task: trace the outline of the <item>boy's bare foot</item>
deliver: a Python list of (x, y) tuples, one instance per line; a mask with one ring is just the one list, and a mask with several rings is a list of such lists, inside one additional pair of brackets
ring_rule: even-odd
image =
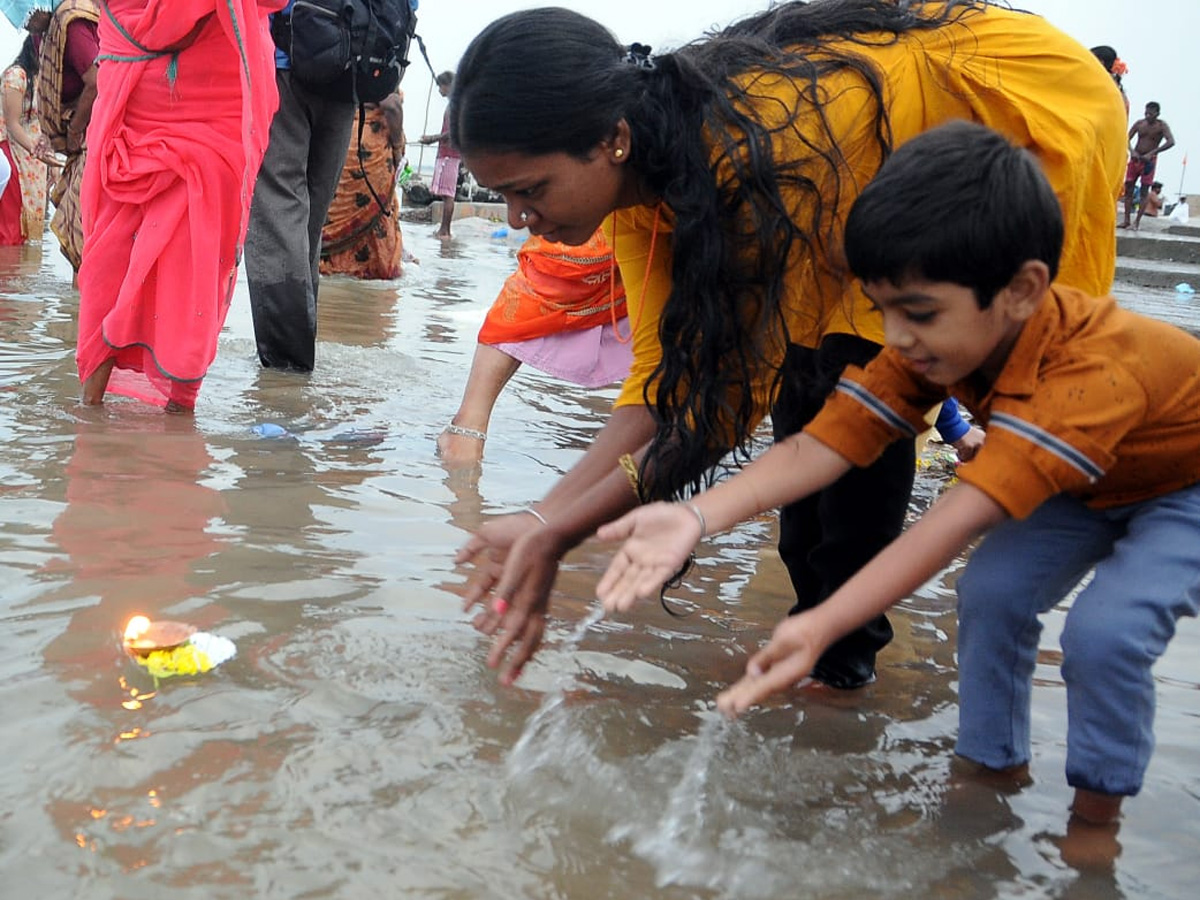
[(1120, 795), (1104, 794), (1079, 788), (1075, 792), (1074, 801), (1071, 807), (1072, 816), (1082, 821), (1095, 825), (1106, 825), (1114, 822), (1119, 818), (1121, 805), (1124, 797)]
[(1124, 222), (1122, 223), (1118, 223), (1116, 227), (1119, 229), (1126, 229), (1130, 227), (1130, 222)]
[(449, 232), (443, 232), (440, 230), (435, 232), (434, 236), (438, 239), (443, 241), (450, 240), (452, 236)]
[(951, 761), (951, 774), (956, 777), (985, 785), (1002, 793), (1012, 794), (1034, 783), (1027, 763), (999, 769), (991, 768), (968, 758), (955, 755)]
[(1061, 838), (1052, 839), (1058, 847), (1064, 863), (1079, 871), (1106, 871), (1111, 869), (1122, 848), (1118, 840), (1119, 823), (1098, 824), (1087, 822), (1074, 815), (1068, 820), (1066, 834)]

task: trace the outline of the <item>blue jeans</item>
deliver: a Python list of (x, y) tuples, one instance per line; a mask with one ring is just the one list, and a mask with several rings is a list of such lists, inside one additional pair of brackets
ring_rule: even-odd
[(995, 528), (975, 551), (958, 583), (960, 724), (956, 753), (992, 768), (1005, 768), (1030, 761), (1030, 700), (1041, 625), (1037, 617), (1052, 608), (1094, 567), (1094, 577), (1071, 603), (1061, 640), (1068, 709), (1066, 776), (1070, 786), (1112, 795), (1134, 795), (1139, 791), (1154, 745), (1155, 689), (1151, 670), (1173, 636), (1180, 616), (1196, 616), (1200, 605), (1200, 484), (1152, 500), (1108, 510), (1092, 510), (1073, 497), (1060, 495), (1047, 500), (1028, 519), (1007, 521)]

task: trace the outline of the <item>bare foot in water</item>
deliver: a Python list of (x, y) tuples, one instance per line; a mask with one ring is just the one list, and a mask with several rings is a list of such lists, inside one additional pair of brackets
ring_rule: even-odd
[(1052, 839), (1059, 849), (1063, 862), (1075, 869), (1082, 871), (1110, 871), (1123, 848), (1118, 840), (1119, 823), (1115, 821), (1103, 824), (1091, 823), (1073, 814), (1067, 824), (1066, 834), (1062, 838)]
[(1115, 822), (1119, 818), (1123, 795), (1104, 794), (1077, 787), (1071, 809), (1073, 817), (1095, 825), (1105, 825)]
[(82, 383), (82, 402), (86, 405), (98, 405), (102, 404), (112, 370), (115, 364), (115, 358), (110, 358), (99, 365)]
[(962, 756), (955, 755), (951, 759), (950, 769), (952, 780), (982, 785), (1002, 794), (1014, 794), (1034, 783), (1027, 763), (1017, 765), (1001, 769), (994, 769)]

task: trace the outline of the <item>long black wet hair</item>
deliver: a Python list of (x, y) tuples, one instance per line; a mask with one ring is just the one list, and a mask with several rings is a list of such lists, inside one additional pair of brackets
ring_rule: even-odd
[[(785, 271), (798, 257), (819, 260), (834, 242), (832, 230), (846, 211), (836, 208), (842, 156), (823, 112), (822, 78), (846, 70), (857, 74), (871, 93), (861, 115), (869, 117), (881, 164), (891, 151), (892, 139), (881, 74), (868, 58), (870, 47), (891, 44), (908, 31), (934, 28), (983, 5), (987, 0), (818, 0), (784, 3), (671, 52), (651, 57), (620, 44), (603, 25), (560, 7), (517, 12), (495, 21), (473, 40), (459, 64), (450, 104), (451, 139), (463, 152), (588, 155), (625, 118), (632, 134), (630, 160), (645, 192), (662, 199), (674, 215), (672, 289), (658, 327), (664, 354), (644, 397), (656, 418), (657, 432), (643, 465), (643, 499), (672, 497), (704, 485), (721, 453), (733, 449), (738, 460), (748, 458), (758, 413), (750, 390), (756, 376), (780, 377), (768, 361), (779, 359), (788, 336), (784, 317)], [(790, 110), (747, 94), (745, 75), (790, 79), (805, 102)], [(773, 140), (784, 131), (804, 141), (808, 158), (778, 158)], [(808, 211), (800, 222), (794, 208)]]

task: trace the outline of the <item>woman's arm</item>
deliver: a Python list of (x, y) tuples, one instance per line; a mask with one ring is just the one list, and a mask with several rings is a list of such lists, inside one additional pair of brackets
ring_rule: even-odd
[(24, 92), (5, 87), (3, 91), (2, 101), (0, 105), (10, 138), (29, 153), (36, 154), (37, 146), (35, 139), (29, 133), (21, 122), (24, 97)]
[(83, 74), (82, 78), (84, 87), (78, 99), (77, 105), (68, 125), (66, 139), (68, 151), (72, 153), (78, 152), (84, 146), (87, 127), (92, 115), (92, 110), (97, 94), (97, 78), (98, 70), (97, 65), (93, 64)]
[(830, 485), (853, 467), (847, 459), (805, 433), (797, 433), (776, 444), (736, 476), (695, 497), (689, 504), (654, 504), (640, 508), (601, 528), (597, 536), (603, 540), (625, 540), (597, 587), (597, 594), (608, 611), (628, 610), (637, 599), (657, 596), (663, 584), (683, 565), (699, 539), (724, 530), (759, 513), (791, 503)]
[(597, 527), (634, 507), (638, 501), (628, 478), (616, 461), (623, 454), (640, 452), (654, 432), (653, 418), (644, 406), (618, 406), (582, 458), (535, 507), (545, 522), (525, 511), (490, 522), (473, 535), (455, 557), (458, 563), (473, 562), (477, 570), (466, 592), (465, 609), (482, 602), (493, 590), (497, 600), (484, 606), (474, 621), (475, 627), (487, 634), (496, 634), (488, 660), (489, 666), (502, 667), (501, 682), (512, 683), (540, 645), (551, 591), (562, 555), (591, 535)]
[(397, 162), (402, 158), (406, 150), (406, 141), (403, 129), (403, 106), (401, 98), (396, 92), (381, 100), (380, 105), (387, 126), (389, 143), (393, 151), (393, 155)]
[(478, 433), (483, 437), (445, 430), (437, 439), (438, 452), (444, 461), (451, 463), (475, 462), (483, 457), (484, 442), (495, 402), (505, 386), (521, 365), (520, 361), (496, 348), (485, 344), (477, 344), (468, 380), (457, 412), (451, 420), (452, 425)]

